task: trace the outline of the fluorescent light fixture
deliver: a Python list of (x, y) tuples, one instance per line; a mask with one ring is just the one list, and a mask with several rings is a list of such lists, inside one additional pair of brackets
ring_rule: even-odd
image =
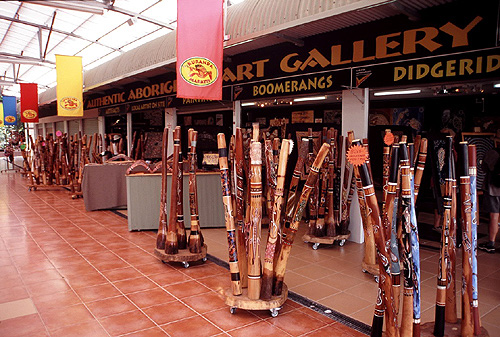
[(314, 97), (309, 97), (297, 98), (292, 101), (296, 102), (310, 101), (321, 100), (325, 100), (326, 98), (326, 96), (312, 96)]
[(395, 95), (399, 95), (416, 94), (421, 93), (421, 90), (419, 89), (414, 89), (410, 90), (406, 90), (392, 91), (388, 91), (378, 92), (374, 93), (374, 96), (380, 96)]
[(495, 83), (493, 87), (496, 88), (500, 88), (500, 83), (496, 83), (496, 85)]
[(246, 103), (241, 103), (241, 106), (253, 106), (257, 104), (254, 102), (244, 102)]

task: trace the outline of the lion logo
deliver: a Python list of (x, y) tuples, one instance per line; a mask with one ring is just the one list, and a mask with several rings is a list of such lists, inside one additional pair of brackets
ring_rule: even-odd
[(23, 110), (22, 114), (24, 118), (29, 120), (31, 119), (35, 119), (37, 116), (37, 112), (33, 110), (29, 109), (24, 111)]
[(16, 117), (12, 116), (5, 116), (5, 122), (9, 123), (13, 123), (16, 122)]

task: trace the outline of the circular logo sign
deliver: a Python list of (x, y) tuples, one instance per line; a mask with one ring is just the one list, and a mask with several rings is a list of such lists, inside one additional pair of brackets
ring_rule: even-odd
[(29, 119), (35, 119), (37, 115), (37, 113), (33, 110), (28, 109), (28, 110), (23, 111), (22, 114), (24, 118)]
[(5, 116), (5, 118), (4, 118), (7, 123), (14, 123), (16, 120), (17, 119), (13, 116)]
[(58, 130), (57, 132), (56, 130), (56, 136), (58, 137), (62, 136), (63, 132), (62, 134), (62, 131)]
[(208, 86), (212, 84), (217, 80), (218, 76), (218, 70), (215, 64), (210, 60), (206, 58), (198, 57), (193, 57), (185, 60), (180, 66), (180, 72), (183, 79), (188, 83), (195, 86), (203, 87)]
[(77, 98), (73, 97), (65, 97), (61, 99), (60, 104), (61, 107), (68, 110), (75, 110), (79, 108), (80, 106), (80, 102)]

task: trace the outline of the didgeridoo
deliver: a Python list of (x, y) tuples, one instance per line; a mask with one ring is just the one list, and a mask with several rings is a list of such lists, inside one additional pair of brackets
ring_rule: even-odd
[(232, 201), (229, 181), (230, 177), (227, 156), (228, 158), (228, 151), (226, 145), (225, 135), (221, 132), (217, 136), (219, 158), (219, 162), (221, 178), (222, 195), (225, 214), (225, 221), (229, 251), (229, 266), (231, 278), (232, 295), (241, 295), (242, 289), (238, 260), (238, 256), (236, 244), (236, 239), (235, 228), (232, 205)]
[(479, 220), (478, 212), (477, 181), (477, 163), (476, 146), (472, 144), (468, 146), (469, 173), (471, 184), (471, 203), (472, 207), (471, 212), (471, 234), (472, 256), (472, 311), (474, 327), (474, 334), (478, 336), (481, 332), (481, 326), (478, 305), (478, 282), (477, 275), (478, 271), (477, 260), (477, 224)]
[(156, 245), (157, 250), (165, 250), (165, 246), (167, 234), (167, 175), (167, 161), (168, 135), (169, 129), (165, 128), (163, 133), (162, 146), (162, 180), (160, 200), (160, 211), (158, 232), (157, 236)]
[(451, 219), (451, 209), (453, 184), (452, 161), (452, 147), (453, 137), (447, 137), (447, 147), (445, 157), (445, 162), (447, 166), (447, 173), (445, 178), (444, 205), (444, 211), (442, 231), (439, 262), (438, 267), (437, 287), (436, 300), (435, 315), (434, 336), (439, 337), (444, 336), (445, 320), (446, 291), (447, 283), (448, 250), (449, 230)]
[(201, 234), (198, 211), (197, 186), (197, 180), (196, 176), (197, 162), (196, 150), (197, 146), (197, 132), (193, 129), (188, 129), (188, 139), (190, 151), (188, 155), (189, 159), (189, 193), (190, 215), (190, 234), (188, 240), (188, 248), (191, 253), (201, 253), (203, 244), (202, 234)]
[(278, 162), (277, 179), (277, 183), (274, 196), (272, 211), (270, 222), (268, 239), (265, 252), (261, 294), (260, 298), (263, 300), (268, 300), (272, 297), (273, 281), (273, 274), (274, 258), (282, 210), (284, 198), (284, 189), (285, 177), (289, 153), (291, 152), (291, 140), (283, 140)]
[[(171, 183), (170, 206), (170, 211), (167, 235), (165, 247), (165, 254), (177, 254), (179, 247), (178, 243), (177, 224), (177, 207), (178, 187), (179, 181), (178, 177), (179, 167), (180, 139), (180, 128), (175, 127), (173, 134), (173, 142), (174, 146), (173, 153), (172, 166)], [(166, 165), (161, 168), (166, 172), (167, 167)]]
[(250, 230), (248, 248), (248, 299), (259, 299), (261, 290), (261, 267), (260, 248), (262, 213), (262, 144), (258, 141), (252, 141), (250, 145), (250, 168), (251, 172), (250, 179), (250, 193), (251, 197), (250, 206)]
[(413, 276), (413, 271), (411, 239), (411, 216), (410, 212), (411, 202), (411, 175), (409, 155), (406, 142), (400, 142), (400, 154), (401, 190), (401, 225), (399, 239), (400, 254), (403, 266), (404, 284), (401, 326), (401, 336), (406, 337), (411, 337), (413, 334), (413, 327), (412, 323), (413, 313), (413, 293), (414, 289)]
[(283, 229), (281, 250), (280, 250), (276, 264), (275, 271), (275, 283), (274, 287), (275, 295), (281, 295), (282, 291), (285, 271), (288, 258), (290, 254), (291, 248), (302, 217), (302, 214), (308, 202), (310, 194), (314, 187), (318, 178), (320, 169), (329, 150), (330, 144), (324, 143), (321, 147), (312, 165), (311, 166), (309, 174), (305, 183), (296, 208), (293, 215), (291, 223)]
[(236, 244), (237, 248), (239, 268), (241, 277), (242, 287), (247, 288), (247, 262), (246, 237), (244, 220), (245, 208), (245, 202), (244, 181), (245, 177), (244, 162), (243, 136), (241, 127), (236, 129), (235, 144), (235, 171), (236, 175), (235, 188), (236, 193), (235, 198), (235, 215), (237, 226), (237, 239)]
[(179, 133), (175, 134), (178, 139), (179, 144), (178, 161), (178, 166), (177, 177), (178, 181), (177, 188), (177, 226), (178, 248), (181, 249), (187, 249), (187, 240), (185, 227), (184, 223), (183, 206), (183, 160), (181, 142), (181, 129), (179, 125), (175, 129)]
[(459, 154), (460, 194), (461, 199), (462, 237), (462, 310), (461, 335), (466, 337), (474, 335), (474, 329), (472, 309), (473, 296), (472, 283), (472, 253), (473, 253), (471, 236), (472, 218), (471, 212), (472, 208), (471, 199), (471, 189), (469, 172), (468, 151), (468, 147), (467, 142), (460, 142), (459, 147)]
[[(380, 273), (379, 278), (379, 282), (381, 282), (381, 287), (379, 290), (380, 298), (377, 299), (378, 302), (382, 301), (385, 305), (385, 313), (387, 321), (386, 328), (387, 337), (399, 336), (399, 331), (397, 321), (392, 284), (392, 280), (390, 276), (390, 256), (386, 242), (385, 234), (382, 226), (379, 208), (368, 166), (366, 162), (358, 167), (365, 196), (367, 207), (371, 209), (370, 219), (373, 226), (375, 242), (377, 248), (379, 268)], [(353, 144), (361, 146), (361, 140), (355, 140)], [(372, 326), (372, 331), (375, 329)]]

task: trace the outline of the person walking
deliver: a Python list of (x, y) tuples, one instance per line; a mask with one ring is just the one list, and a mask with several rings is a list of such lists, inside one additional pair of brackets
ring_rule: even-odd
[(500, 149), (497, 145), (497, 148), (489, 150), (485, 155), (481, 164), (482, 169), (486, 174), (482, 189), (484, 191), (483, 200), (483, 211), (488, 212), (489, 214), (489, 224), (488, 229), (489, 241), (483, 243), (477, 246), (478, 248), (489, 253), (495, 253), (495, 242), (498, 231), (498, 227), (500, 211)]

